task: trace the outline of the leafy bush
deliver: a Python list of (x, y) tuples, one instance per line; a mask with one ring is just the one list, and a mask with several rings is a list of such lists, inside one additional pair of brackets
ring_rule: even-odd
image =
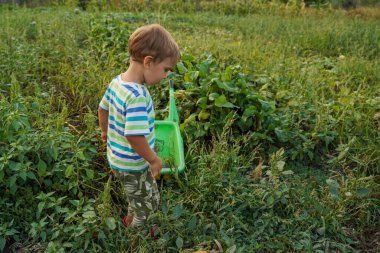
[(217, 248), (215, 240), (221, 243), (224, 249), (233, 252), (274, 251), (279, 250), (288, 252), (309, 251), (317, 252), (332, 251), (351, 252), (357, 248), (357, 237), (367, 231), (373, 231), (379, 223), (375, 221), (379, 215), (378, 208), (379, 204), (377, 187), (374, 177), (358, 177), (347, 175), (338, 175), (334, 177), (324, 177), (320, 183), (312, 177), (299, 176), (292, 171), (292, 166), (286, 160), (284, 150), (281, 149), (269, 155), (269, 160), (261, 161), (255, 168), (251, 165), (261, 156), (255, 149), (247, 155), (245, 151), (251, 140), (250, 134), (239, 138), (228, 138), (230, 120), (221, 135), (214, 138), (210, 151), (198, 140), (189, 147), (187, 159), (188, 170), (184, 176), (172, 178), (162, 186), (162, 210), (152, 216), (152, 222), (160, 224), (160, 239), (154, 242), (137, 239), (141, 249), (152, 247), (161, 252), (167, 249), (189, 252), (197, 250), (211, 250)]
[[(0, 116), (2, 120), (0, 124), (0, 188), (2, 195), (0, 202), (0, 249), (2, 250), (7, 242), (24, 241), (24, 249), (30, 246), (50, 249), (54, 252), (65, 249), (75, 250), (86, 249), (92, 240), (91, 248), (104, 241), (106, 231), (115, 230), (115, 220), (109, 215), (97, 215), (96, 212), (104, 213), (108, 207), (103, 198), (97, 198), (100, 191), (104, 196), (102, 180), (108, 174), (103, 171), (97, 170), (93, 162), (97, 152), (96, 145), (98, 141), (94, 136), (96, 132), (94, 130), (95, 118), (89, 115), (87, 119), (88, 131), (79, 137), (71, 132), (66, 124), (68, 108), (64, 107), (61, 113), (48, 113), (49, 104), (46, 97), (25, 97), (20, 93), (20, 89), (17, 83), (13, 83), (7, 96), (0, 94)], [(99, 223), (105, 224), (103, 228), (99, 228)], [(83, 239), (78, 240), (79, 235), (83, 235)], [(93, 239), (94, 232), (99, 236)]]
[[(253, 17), (219, 16), (211, 13), (192, 15), (119, 14), (104, 14), (54, 9), (4, 9), (0, 8), (5, 18), (0, 20), (5, 29), (1, 30), (0, 56), (0, 189), (3, 193), (0, 202), (0, 249), (6, 244), (29, 251), (68, 252), (172, 252), (217, 249), (216, 239), (227, 252), (277, 251), (296, 252), (344, 252), (377, 250), (380, 245), (377, 236), (379, 224), (379, 177), (379, 172), (378, 129), (379, 119), (376, 94), (378, 54), (375, 20), (352, 19), (328, 14), (296, 18), (258, 15)], [(126, 38), (133, 29), (142, 23), (159, 21), (177, 32), (176, 37), (202, 52), (217, 44), (222, 45), (215, 48), (218, 58), (185, 54), (172, 75), (184, 136), (186, 140), (186, 173), (159, 182), (162, 199), (162, 210), (154, 214), (149, 222), (159, 223), (158, 240), (148, 239), (143, 231), (124, 230), (119, 217), (126, 205), (119, 184), (108, 173), (103, 146), (98, 147), (94, 112), (109, 80), (127, 67)], [(168, 97), (167, 83), (153, 89), (158, 118), (165, 116)], [(201, 45), (203, 37), (210, 39), (210, 45)], [(219, 5), (221, 14), (228, 10)], [(250, 68), (252, 77), (243, 72)], [(243, 7), (239, 4), (230, 13)], [(238, 61), (245, 67), (230, 63)]]
[[(186, 143), (191, 143), (197, 140), (202, 141), (210, 141), (212, 137), (220, 135), (227, 121), (233, 119), (231, 138), (238, 137), (250, 133), (251, 137), (250, 149), (260, 144), (264, 150), (276, 149), (284, 146), (292, 160), (298, 160), (312, 162), (334, 149), (334, 143), (338, 134), (332, 129), (315, 129), (317, 111), (312, 104), (295, 105), (293, 114), (288, 112), (289, 108), (283, 107), (281, 100), (275, 101), (268, 97), (267, 85), (277, 81), (263, 76), (255, 79), (244, 73), (239, 65), (221, 66), (211, 54), (196, 60), (192, 55), (184, 54), (181, 61), (177, 65), (170, 78), (174, 80), (176, 102), (181, 122), (181, 129), (184, 134)], [(155, 103), (158, 118), (164, 118), (167, 113), (168, 93), (167, 83), (153, 88)], [(302, 123), (295, 125), (297, 121)]]
[(94, 56), (97, 62), (105, 64), (110, 61), (113, 61), (121, 65), (129, 63), (128, 50), (128, 39), (133, 30), (129, 23), (132, 21), (137, 22), (140, 18), (134, 15), (122, 14), (124, 15), (106, 15), (101, 18), (92, 19), (90, 23), (90, 29), (86, 35), (83, 35), (83, 46), (88, 46), (90, 49), (91, 55)]
[[(236, 121), (232, 125), (234, 135), (240, 135), (252, 131), (256, 131), (268, 128), (272, 116), (275, 110), (274, 102), (268, 100), (258, 91), (254, 81), (247, 75), (242, 73), (242, 68), (238, 65), (232, 65), (222, 68), (210, 54), (203, 60), (197, 60), (192, 56), (187, 54), (182, 57), (182, 61), (176, 66), (176, 72), (170, 77), (174, 80), (175, 86), (175, 94), (177, 102), (179, 114), (181, 115), (181, 127), (184, 131), (190, 140), (201, 139), (209, 139), (213, 136), (221, 134), (226, 121), (230, 118), (235, 117)], [(166, 89), (159, 95), (157, 108), (166, 107), (167, 95)]]

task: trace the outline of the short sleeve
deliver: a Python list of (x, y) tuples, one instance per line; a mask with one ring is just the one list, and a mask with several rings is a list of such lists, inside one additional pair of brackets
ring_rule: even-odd
[(106, 111), (109, 111), (109, 103), (110, 99), (109, 94), (109, 88), (108, 88), (103, 97), (100, 103), (99, 102), (99, 107)]
[(141, 136), (141, 135), (145, 136), (150, 134), (149, 125), (148, 114), (147, 101), (145, 96), (141, 95), (140, 96), (134, 97), (128, 100), (126, 104), (126, 114), (124, 134), (126, 136)]

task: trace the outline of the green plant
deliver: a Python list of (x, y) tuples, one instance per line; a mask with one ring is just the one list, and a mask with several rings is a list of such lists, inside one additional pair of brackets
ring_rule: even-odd
[[(267, 100), (256, 88), (255, 81), (245, 74), (241, 72), (242, 68), (238, 65), (232, 65), (225, 68), (218, 65), (214, 57), (210, 55), (206, 55), (204, 59), (197, 61), (192, 55), (186, 54), (182, 56), (182, 60), (176, 67), (176, 71), (170, 76), (174, 81), (176, 88), (175, 95), (177, 100), (178, 110), (181, 117), (181, 128), (189, 142), (193, 141), (197, 139), (206, 140), (221, 133), (225, 124), (229, 119), (234, 118), (232, 126), (234, 135), (236, 136), (255, 131), (262, 133), (256, 137), (270, 140), (272, 137), (265, 135), (273, 129), (273, 123), (272, 119), (275, 109), (275, 103)], [(156, 107), (166, 108), (167, 99), (166, 88), (156, 93), (158, 96)], [(165, 116), (165, 109), (159, 111), (159, 117)]]
[[(105, 175), (101, 172), (94, 172), (91, 162), (96, 152), (93, 135), (82, 136), (78, 139), (65, 125), (65, 110), (60, 114), (50, 114), (38, 99), (22, 96), (19, 85), (15, 82), (11, 87), (9, 97), (2, 96), (0, 104), (0, 114), (3, 119), (0, 129), (2, 144), (0, 148), (0, 188), (3, 193), (0, 204), (1, 208), (1, 248), (3, 249), (6, 241), (11, 242), (29, 235), (32, 242), (45, 244), (49, 241), (58, 241), (74, 239), (79, 235), (86, 233), (86, 241), (78, 242), (69, 247), (76, 248), (86, 248), (93, 232), (97, 230), (95, 226), (98, 219), (94, 211), (92, 196), (99, 191), (92, 185)], [(73, 208), (72, 203), (83, 203)], [(80, 227), (69, 224), (81, 223)], [(63, 246), (69, 248), (67, 240)], [(78, 215), (85, 219), (77, 219)], [(7, 229), (11, 225), (11, 230)]]
[[(236, 1), (212, 2), (198, 1), (205, 12), (195, 10), (194, 2), (172, 1), (153, 1), (149, 13), (110, 13), (73, 10), (76, 3), (70, 0), (67, 7), (23, 8), (0, 6), (0, 77), (0, 191), (0, 248), (11, 246), (13, 250), (60, 252), (188, 252), (218, 249), (216, 241), (228, 252), (339, 252), (376, 251), (378, 247), (379, 207), (378, 95), (379, 70), (378, 23), (375, 17), (348, 17), (356, 12), (344, 12), (327, 9), (299, 11), (297, 6), (271, 4), (270, 9), (263, 9), (268, 3)], [(105, 156), (105, 145), (98, 142), (96, 114), (98, 103), (109, 81), (127, 68), (126, 38), (132, 30), (142, 24), (160, 22), (172, 33), (182, 49), (184, 58), (172, 75), (176, 86), (176, 99), (182, 121), (186, 147), (186, 172), (159, 182), (162, 199), (162, 209), (151, 217), (148, 224), (159, 223), (158, 239), (146, 238), (146, 230), (128, 231), (122, 226), (120, 216), (128, 206), (120, 184), (109, 172)], [(152, 90), (158, 117), (165, 117), (168, 96), (166, 83)], [(147, 8), (141, 3), (127, 8)], [(94, 2), (90, 2), (88, 10), (98, 8)]]

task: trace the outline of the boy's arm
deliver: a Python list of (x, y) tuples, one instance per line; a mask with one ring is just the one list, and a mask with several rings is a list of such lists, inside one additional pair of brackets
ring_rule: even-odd
[(107, 140), (108, 121), (108, 111), (106, 111), (103, 109), (99, 107), (98, 110), (99, 125), (101, 130), (101, 140), (104, 142), (108, 141)]
[(160, 175), (162, 167), (162, 162), (161, 160), (157, 155), (150, 147), (145, 137), (146, 136), (126, 136), (127, 140), (135, 151), (148, 162), (152, 171), (153, 177), (157, 177)]

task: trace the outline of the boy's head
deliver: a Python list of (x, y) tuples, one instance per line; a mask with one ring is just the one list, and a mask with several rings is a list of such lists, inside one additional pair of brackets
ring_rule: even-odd
[(161, 26), (157, 24), (152, 24), (150, 25), (146, 25), (139, 28), (130, 36), (128, 43), (128, 48), (130, 56), (132, 61), (143, 63), (145, 57), (150, 56), (154, 63), (159, 63), (169, 58), (171, 61), (176, 63), (180, 58), (180, 51), (178, 46), (170, 34), (167, 30)]

